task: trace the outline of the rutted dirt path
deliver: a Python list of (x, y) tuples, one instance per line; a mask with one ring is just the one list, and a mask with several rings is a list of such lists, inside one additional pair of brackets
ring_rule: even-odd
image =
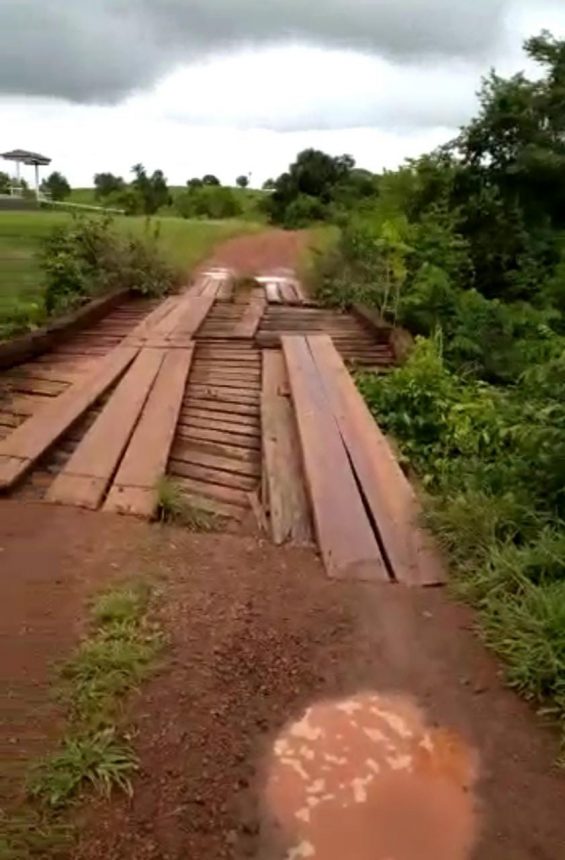
[(230, 269), (239, 276), (254, 276), (264, 273), (269, 274), (286, 269), (294, 269), (298, 265), (301, 253), (308, 247), (310, 241), (308, 231), (287, 231), (280, 229), (272, 229), (256, 235), (237, 237), (222, 244), (213, 255), (201, 268), (205, 269), (217, 267)]

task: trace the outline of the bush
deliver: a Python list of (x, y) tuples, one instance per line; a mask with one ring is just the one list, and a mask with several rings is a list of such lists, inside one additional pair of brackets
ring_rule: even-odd
[(121, 237), (112, 228), (112, 221), (108, 217), (98, 220), (76, 216), (69, 224), (56, 228), (46, 240), (41, 253), (41, 263), (46, 280), (45, 309), (48, 314), (62, 314), (96, 296), (122, 289), (129, 289), (144, 295), (162, 295), (176, 284), (178, 275), (160, 256), (156, 244), (157, 234), (149, 235), (143, 240), (131, 237)]
[(479, 607), (486, 640), (507, 662), (510, 682), (529, 697), (547, 705), (565, 719), (565, 414), (565, 352), (558, 336), (549, 337), (553, 358), (528, 370), (514, 385), (504, 389), (453, 372), (443, 356), (441, 336), (428, 340), (419, 338), (406, 364), (385, 377), (366, 374), (359, 377), (359, 387), (380, 424), (398, 440), (402, 453), (428, 488), (426, 520), (438, 536), (454, 566), (456, 591)]
[(174, 203), (176, 211), (182, 218), (207, 218), (217, 220), (239, 216), (243, 211), (240, 201), (231, 189), (215, 185), (202, 185), (204, 186), (193, 187), (177, 196)]

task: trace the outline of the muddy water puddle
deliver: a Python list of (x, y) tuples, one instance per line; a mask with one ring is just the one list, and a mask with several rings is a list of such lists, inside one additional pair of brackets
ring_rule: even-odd
[(284, 838), (284, 860), (323, 860), (468, 860), (475, 842), (477, 821), (473, 789), (477, 774), (477, 757), (452, 731), (430, 727), (422, 710), (405, 697), (364, 693), (348, 699), (318, 703), (309, 708), (298, 722), (287, 726), (275, 742), (268, 770), (266, 797), (269, 815)]

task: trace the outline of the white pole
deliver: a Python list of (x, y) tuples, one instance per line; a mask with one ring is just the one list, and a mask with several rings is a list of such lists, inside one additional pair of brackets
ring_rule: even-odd
[(39, 167), (37, 163), (36, 162), (34, 166), (35, 168), (35, 182), (36, 198), (39, 199)]

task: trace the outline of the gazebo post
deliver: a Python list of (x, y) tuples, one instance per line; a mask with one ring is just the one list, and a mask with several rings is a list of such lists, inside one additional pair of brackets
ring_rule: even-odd
[(34, 163), (35, 175), (35, 183), (36, 199), (40, 200), (39, 199), (39, 166), (37, 162)]

